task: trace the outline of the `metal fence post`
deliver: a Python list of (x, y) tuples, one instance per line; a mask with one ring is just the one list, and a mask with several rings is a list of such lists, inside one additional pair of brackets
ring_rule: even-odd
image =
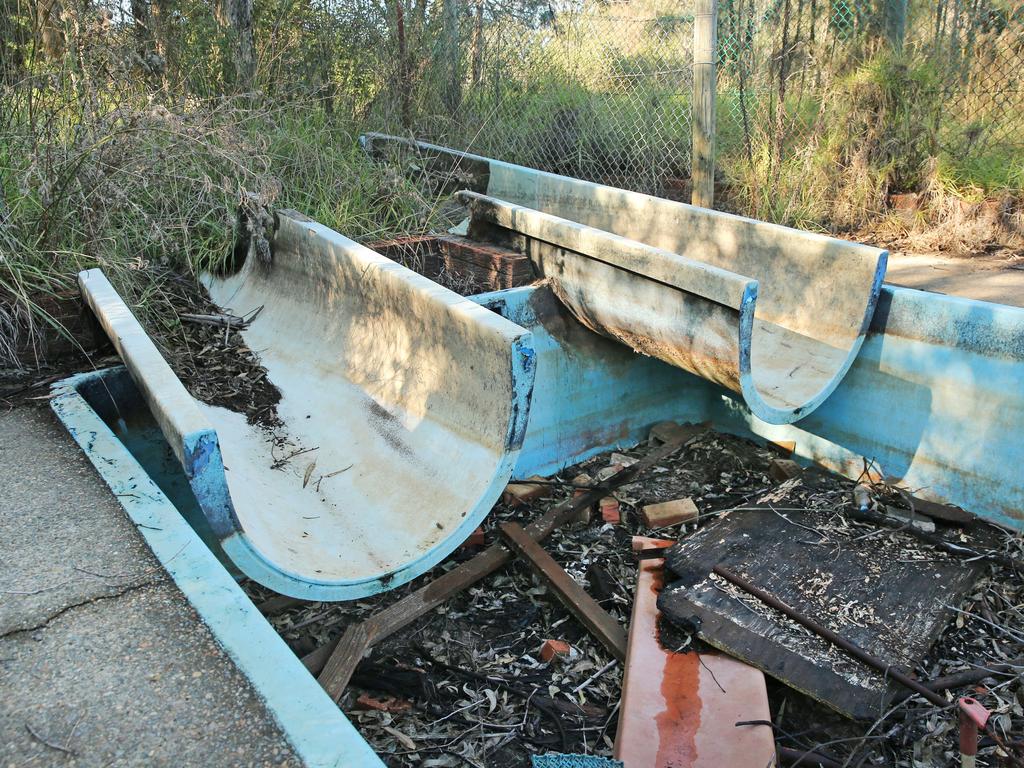
[(692, 129), (691, 179), (692, 183), (691, 203), (695, 205), (708, 208), (713, 207), (714, 197), (715, 150), (716, 128), (716, 60), (717, 0), (696, 0), (694, 14)]
[(894, 52), (898, 54), (902, 52), (906, 29), (908, 5), (908, 0), (888, 0), (885, 11), (885, 31), (886, 37)]

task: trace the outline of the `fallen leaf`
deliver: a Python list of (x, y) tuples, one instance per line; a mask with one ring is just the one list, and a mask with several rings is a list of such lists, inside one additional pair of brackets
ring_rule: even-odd
[(396, 729), (386, 725), (383, 730), (391, 735), (401, 743), (407, 750), (416, 750), (418, 748), (414, 740), (404, 733)]
[(304, 475), (303, 484), (304, 489), (308, 484), (311, 476), (316, 466), (316, 459), (314, 459), (306, 468)]

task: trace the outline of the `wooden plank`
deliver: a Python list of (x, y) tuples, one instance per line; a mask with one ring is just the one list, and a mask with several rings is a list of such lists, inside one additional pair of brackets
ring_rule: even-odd
[(503, 523), (500, 527), (504, 540), (544, 584), (559, 600), (606, 648), (620, 662), (624, 662), (626, 657), (627, 639), (626, 633), (616, 620), (606, 611), (535, 541), (516, 523)]
[[(771, 717), (764, 673), (752, 667), (718, 653), (676, 652), (663, 646), (656, 602), (663, 585), (663, 560), (650, 558), (640, 562), (630, 625), (628, 655), (625, 667), (614, 756), (624, 762), (626, 768), (735, 768), (773, 766), (775, 747), (773, 731), (762, 726), (736, 726), (737, 721), (768, 721)], [(664, 557), (666, 547), (676, 542), (634, 536), (633, 547), (647, 552), (656, 547)]]
[[(335, 645), (325, 645), (303, 658), (303, 664), (314, 673), (323, 668), (317, 679), (335, 701), (339, 700), (359, 662), (373, 643), (393, 634), (507, 563), (513, 554), (501, 543), (492, 546), (469, 561), (455, 568), (359, 624), (349, 626)], [(530, 538), (541, 541), (562, 525), (574, 519), (580, 511), (596, 503), (612, 488), (631, 482), (643, 471), (669, 456), (706, 429), (706, 425), (688, 425), (672, 441), (656, 449), (635, 464), (622, 470), (607, 481), (603, 487), (563, 501), (529, 524), (525, 529)]]
[(876, 718), (899, 689), (881, 675), (710, 572), (717, 564), (737, 573), (806, 615), (816, 616), (832, 630), (854, 642), (873, 655), (909, 670), (923, 657), (949, 621), (949, 606), (958, 606), (981, 572), (978, 563), (965, 563), (922, 545), (905, 533), (888, 531), (864, 539), (869, 530), (830, 510), (774, 512), (769, 505), (753, 505), (745, 511), (731, 513), (691, 535), (671, 551), (665, 562), (680, 579), (662, 592), (658, 607), (675, 623), (696, 628), (699, 638), (853, 718)]
[(692, 182), (692, 205), (708, 208), (713, 207), (714, 193), (716, 126), (716, 50), (717, 0), (696, 0), (694, 7), (692, 138), (691, 174)]

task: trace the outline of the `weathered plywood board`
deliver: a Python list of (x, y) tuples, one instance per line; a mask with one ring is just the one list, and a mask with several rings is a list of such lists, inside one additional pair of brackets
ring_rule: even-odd
[(698, 637), (853, 718), (870, 718), (880, 716), (896, 688), (879, 674), (710, 572), (717, 563), (727, 567), (880, 658), (909, 670), (925, 654), (947, 623), (952, 611), (978, 577), (980, 568), (925, 547), (904, 533), (886, 531), (866, 536), (874, 529), (853, 522), (834, 511), (774, 511), (768, 504), (720, 517), (672, 548), (665, 562), (678, 579), (661, 594), (658, 608), (677, 625), (697, 628)]

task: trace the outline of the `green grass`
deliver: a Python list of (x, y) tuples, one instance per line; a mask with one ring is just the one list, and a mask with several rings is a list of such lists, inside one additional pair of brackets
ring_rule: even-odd
[(978, 202), (987, 197), (999, 197), (1005, 195), (1020, 195), (1024, 187), (1024, 153), (1010, 148), (998, 148), (987, 153), (962, 156), (943, 155), (936, 166), (936, 178), (948, 193), (972, 202)]
[(358, 148), (353, 125), (330, 121), (318, 106), (292, 104), (280, 109), (255, 108), (243, 102), (221, 101), (172, 112), (141, 105), (124, 105), (91, 121), (81, 113), (79, 125), (47, 142), (25, 117), (0, 137), (0, 176), (9, 211), (0, 226), (0, 366), (15, 365), (14, 347), (58, 322), (48, 309), (57, 298), (73, 291), (78, 270), (101, 266), (143, 322), (173, 331), (178, 322), (166, 281), (174, 273), (195, 277), (222, 264), (231, 252), (237, 207), (247, 194), (256, 194), (266, 206), (292, 207), (356, 239), (368, 239), (429, 228), (437, 203), (393, 169), (373, 164)]

